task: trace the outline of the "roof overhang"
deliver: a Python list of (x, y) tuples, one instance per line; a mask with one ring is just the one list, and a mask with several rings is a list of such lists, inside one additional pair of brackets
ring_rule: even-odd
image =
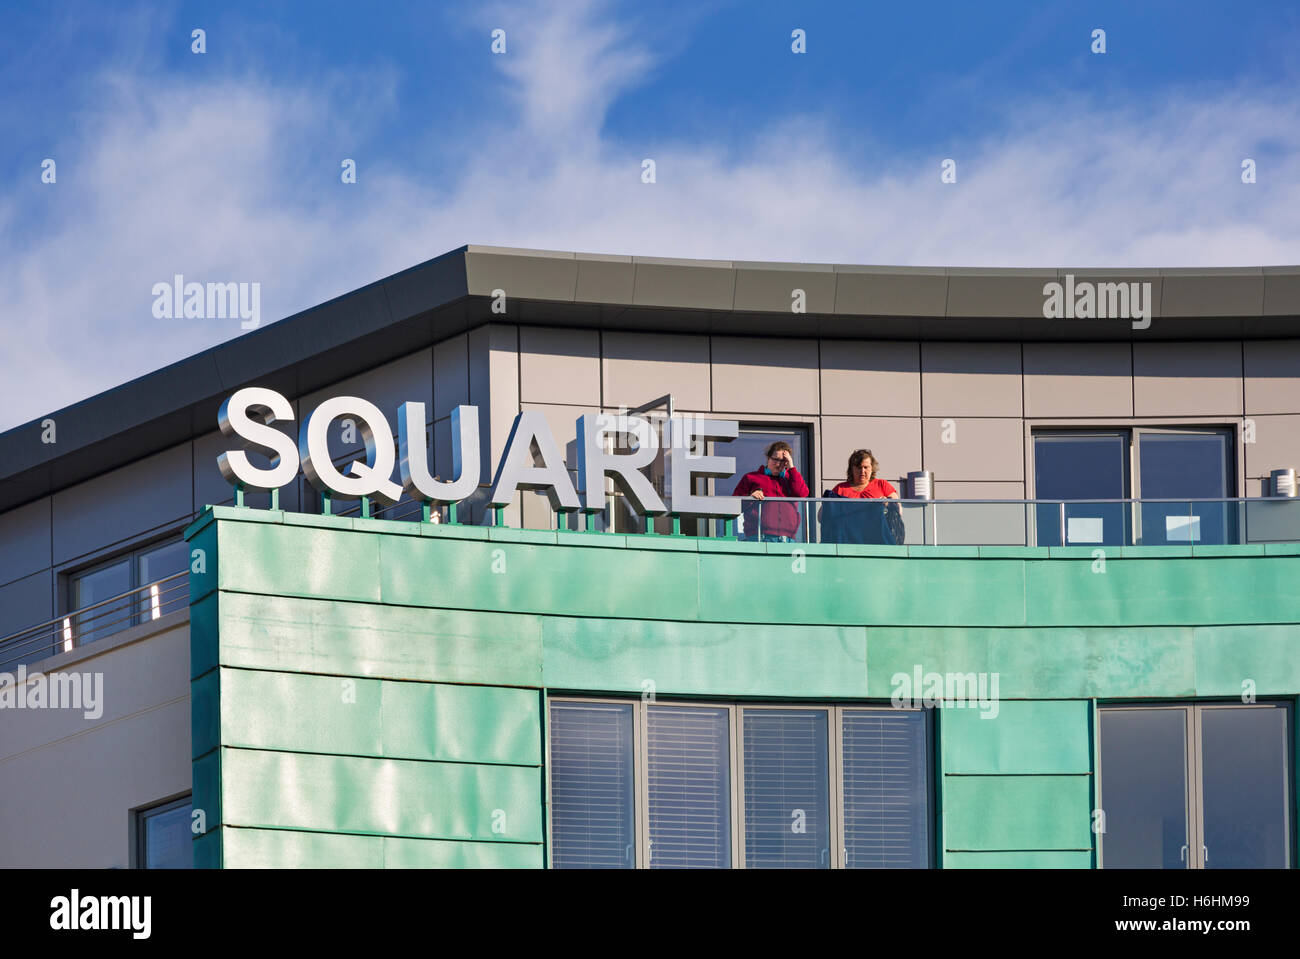
[[(0, 435), (0, 511), (16, 506), (213, 430), (220, 401), (242, 386), (256, 383), (296, 397), (491, 321), (615, 330), (910, 340), (1010, 340), (1041, 341), (1282, 338), (1300, 335), (1300, 266), (1205, 269), (1013, 269), (894, 267), (673, 259), (465, 246), (50, 414), (58, 424), (58, 443), (40, 442), (42, 417)], [(1044, 318), (1044, 284), (1064, 281), (1067, 275), (1096, 283), (1150, 283), (1151, 326), (1138, 331), (1129, 320)], [(798, 289), (805, 312), (791, 309)]]

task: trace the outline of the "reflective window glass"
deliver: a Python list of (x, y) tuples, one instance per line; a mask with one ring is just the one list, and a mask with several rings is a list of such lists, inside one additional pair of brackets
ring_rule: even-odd
[[(1129, 498), (1128, 434), (1118, 432), (1089, 434), (1071, 433), (1034, 435), (1034, 496), (1041, 500), (1107, 500)], [(1035, 510), (1037, 546), (1080, 545), (1121, 545), (1128, 540), (1128, 512), (1124, 504), (1072, 503), (1063, 510), (1058, 504), (1039, 504)]]
[(1103, 854), (1105, 868), (1189, 868), (1188, 732), (1188, 709), (1109, 709), (1100, 710), (1100, 745), (1101, 807), (1104, 812)]
[(1288, 711), (1285, 707), (1263, 705), (1208, 707), (1200, 709), (1204, 837), (1202, 842), (1205, 868), (1284, 868), (1288, 865), (1290, 845), (1288, 787), (1289, 754)]
[(142, 869), (189, 869), (193, 867), (191, 820), (191, 801), (187, 799), (139, 812), (138, 826), (141, 846), (139, 862)]

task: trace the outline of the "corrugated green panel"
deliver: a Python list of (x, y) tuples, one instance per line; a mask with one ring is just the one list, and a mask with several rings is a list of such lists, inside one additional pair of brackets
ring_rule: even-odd
[(212, 592), (190, 608), (189, 636), (190, 640), (190, 670), (192, 679), (214, 669), (218, 662), (219, 617), (221, 593)]
[[(189, 584), (190, 603), (193, 605), (216, 589), (218, 582), (218, 524), (213, 520), (204, 525), (197, 523), (191, 527), (188, 543), (191, 557)], [(194, 550), (202, 550), (201, 562), (194, 558)], [(195, 572), (196, 565), (201, 572)]]
[(785, 622), (851, 624), (906, 623), (1015, 626), (1023, 623), (1024, 562), (1005, 560), (937, 559), (918, 561), (883, 558), (809, 555), (798, 560), (782, 556), (745, 556), (700, 553), (700, 618), (717, 622)]
[(859, 627), (701, 624), (639, 621), (611, 622), (550, 616), (543, 620), (544, 674), (547, 687), (557, 689), (643, 692), (648, 679), (657, 695), (684, 694), (747, 696), (830, 696), (863, 697), (866, 693), (865, 631)]
[(870, 697), (890, 697), (892, 677), (897, 673), (912, 674), (918, 664), (925, 672), (998, 672), (1000, 697), (1021, 699), (1064, 699), (1118, 696), (1148, 697), (1193, 695), (1195, 682), (1194, 631), (1187, 628), (1145, 629), (1079, 628), (1003, 630), (972, 628), (870, 627), (867, 631)]
[(202, 810), (204, 814), (204, 830), (210, 832), (223, 824), (222, 792), (223, 772), (221, 764), (221, 749), (209, 753), (191, 763), (192, 779), (191, 806), (192, 810)]
[(1104, 572), (1093, 572), (1093, 561), (1027, 563), (1026, 615), (1029, 625), (1078, 625), (1111, 623), (1130, 625), (1194, 625), (1271, 622), (1300, 623), (1300, 562), (1284, 556), (1250, 560), (1201, 558), (1108, 559)]
[(939, 715), (944, 734), (942, 742), (944, 772), (976, 774), (1086, 773), (1091, 771), (1089, 716), (1092, 704), (1085, 700), (1063, 701), (1026, 701), (1002, 700), (997, 706), (995, 719), (993, 710), (942, 708)]
[(220, 727), (220, 670), (212, 669), (199, 678), (191, 680), (191, 724), (192, 758), (202, 756), (214, 749), (219, 743)]
[(223, 867), (223, 839), (226, 831), (222, 828), (217, 828), (195, 838), (192, 843), (193, 851), (193, 865), (195, 869), (219, 869)]
[(944, 855), (943, 864), (945, 868), (973, 868), (977, 869), (1002, 868), (1091, 869), (1093, 855), (1088, 851), (1054, 851), (979, 852), (950, 852)]
[(239, 556), (239, 561), (222, 564), (218, 572), (220, 589), (293, 596), (320, 597), (361, 601), (380, 600), (379, 575), (379, 545), (381, 541), (406, 541), (407, 537), (366, 534), (285, 524), (224, 522), (219, 524), (222, 551), (228, 556)]
[(655, 551), (580, 549), (499, 541), (436, 540), (391, 537), (381, 540), (384, 603), (546, 613), (561, 610), (574, 615), (656, 618), (669, 610), (676, 619), (697, 619), (697, 554)]
[(537, 844), (466, 842), (227, 827), (227, 868), (541, 868), (543, 847)]
[(1295, 695), (1300, 689), (1300, 626), (1292, 625), (1210, 626), (1194, 630), (1196, 661), (1196, 694), (1203, 696), (1241, 696), (1246, 690), (1245, 681), (1251, 680), (1256, 696)]
[(1091, 776), (949, 776), (945, 775), (943, 781), (946, 828), (945, 840), (948, 851), (987, 850), (993, 851), (1091, 849)]
[(221, 593), (221, 653), (223, 665), (262, 669), (387, 678), (539, 687), (541, 683), (541, 630), (538, 618), (500, 613), (436, 610), (229, 593)]
[(539, 765), (541, 760), (538, 694), (531, 690), (269, 672), (227, 668), (223, 670), (223, 745), (240, 747), (378, 757)]
[(482, 765), (303, 754), (222, 748), (226, 823), (236, 825), (452, 839), (542, 842), (541, 770), (536, 767)]

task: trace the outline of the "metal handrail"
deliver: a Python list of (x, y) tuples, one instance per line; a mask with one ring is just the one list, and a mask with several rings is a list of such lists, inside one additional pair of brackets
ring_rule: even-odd
[(44, 647), (53, 655), (56, 651), (65, 652), (138, 624), (158, 619), (163, 615), (188, 606), (188, 582), (189, 570), (185, 570), (64, 614), (48, 621), (26, 628), (0, 639), (0, 672), (12, 664), (23, 662)]
[[(1055, 505), (1063, 503), (1070, 504), (1210, 503), (1255, 503), (1264, 501), (1279, 502), (1300, 502), (1300, 497), (1274, 496), (1260, 497), (1215, 498), (1209, 497), (1108, 499), (1104, 498), (1064, 499), (985, 499), (975, 498), (953, 499), (927, 499), (889, 498), (892, 502), (917, 505), (946, 504), (996, 504), (1001, 505), (1034, 504)], [(836, 497), (787, 497), (765, 496), (762, 501), (809, 502), (872, 502), (872, 499), (855, 500)], [(750, 498), (741, 495), (740, 499), (745, 500)]]

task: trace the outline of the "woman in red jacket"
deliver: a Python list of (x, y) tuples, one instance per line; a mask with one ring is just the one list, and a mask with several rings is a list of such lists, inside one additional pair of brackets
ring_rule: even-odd
[[(743, 476), (732, 495), (749, 497), (760, 502), (767, 496), (789, 498), (806, 497), (810, 494), (807, 484), (793, 464), (791, 446), (783, 441), (775, 441), (766, 450), (766, 465)], [(770, 503), (760, 508), (758, 502), (743, 505), (744, 539), (754, 539), (756, 530), (761, 527), (761, 539), (765, 541), (790, 542), (796, 537), (800, 523), (800, 510), (795, 504), (787, 502)]]

